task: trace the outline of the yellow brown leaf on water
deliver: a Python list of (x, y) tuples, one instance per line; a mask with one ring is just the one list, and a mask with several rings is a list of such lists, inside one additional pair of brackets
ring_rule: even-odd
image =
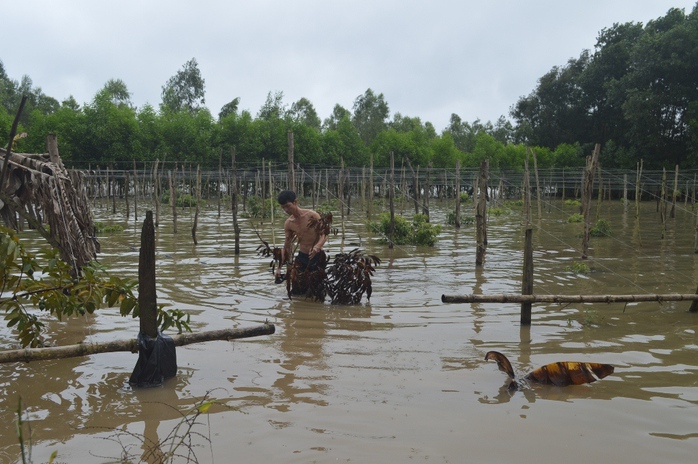
[(513, 368), (506, 356), (499, 352), (495, 351), (490, 351), (486, 353), (485, 360), (487, 361), (492, 360), (496, 361), (498, 366), (499, 370), (504, 372), (508, 374), (510, 378), (515, 379), (515, 374)]
[(558, 386), (577, 385), (594, 382), (607, 376), (614, 372), (614, 367), (610, 365), (606, 364), (583, 362), (557, 362), (545, 365), (527, 374), (524, 378), (528, 381), (543, 384), (552, 384)]

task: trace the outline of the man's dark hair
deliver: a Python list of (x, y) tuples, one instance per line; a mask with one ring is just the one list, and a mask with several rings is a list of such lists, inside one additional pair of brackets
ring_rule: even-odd
[(296, 193), (290, 190), (284, 190), (279, 193), (278, 198), (278, 203), (283, 206), (287, 203), (291, 202), (291, 203), (296, 200)]

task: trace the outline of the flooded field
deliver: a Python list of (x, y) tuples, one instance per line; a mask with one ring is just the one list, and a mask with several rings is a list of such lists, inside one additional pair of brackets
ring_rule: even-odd
[[(125, 352), (54, 361), (0, 365), (1, 410), (0, 463), (20, 461), (14, 422), (20, 394), (32, 425), (32, 461), (43, 464), (55, 450), (58, 463), (115, 463), (127, 455), (135, 463), (157, 442), (166, 440), (187, 413), (207, 396), (216, 402), (192, 429), (193, 451), (198, 461), (223, 463), (398, 462), (462, 463), (542, 462), (695, 463), (698, 447), (698, 313), (688, 313), (689, 303), (534, 305), (532, 327), (519, 326), (519, 304), (443, 304), (441, 294), (487, 294), (520, 293), (523, 239), (520, 207), (490, 217), (485, 266), (476, 269), (474, 226), (444, 227), (435, 248), (403, 246), (390, 249), (366, 229), (365, 214), (354, 211), (347, 220), (345, 240), (333, 236), (326, 248), (330, 255), (359, 246), (380, 257), (370, 302), (346, 308), (287, 298), (284, 285), (274, 285), (268, 259), (257, 257), (255, 227), (269, 242), (282, 240), (282, 216), (273, 227), (256, 219), (239, 219), (242, 230), (241, 254), (235, 257), (231, 214), (211, 206), (201, 212), (195, 246), (191, 237), (192, 212), (179, 210), (178, 233), (173, 235), (171, 216), (163, 214), (156, 234), (158, 301), (191, 312), (194, 331), (256, 326), (270, 320), (277, 327), (274, 335), (230, 342), (219, 341), (177, 348), (179, 374), (160, 388), (133, 390), (127, 383), (138, 356)], [(567, 269), (580, 258), (580, 225), (566, 221), (579, 208), (556, 202), (534, 224), (535, 294), (597, 294), (694, 293), (698, 282), (698, 255), (694, 254), (695, 218), (691, 209), (679, 208), (663, 239), (655, 203), (643, 204), (639, 222), (617, 202), (602, 204), (599, 216), (610, 221), (613, 237), (592, 238), (588, 274), (578, 276)], [(537, 387), (515, 392), (506, 391), (507, 376), (483, 358), (489, 349), (503, 352), (521, 375), (545, 363), (568, 360), (614, 364), (616, 373), (589, 386)], [(109, 309), (84, 319), (49, 323), (51, 339), (58, 344), (136, 338), (138, 322)], [(125, 225), (125, 232), (102, 235), (100, 261), (115, 274), (136, 279), (143, 209), (138, 222), (96, 205), (96, 220)], [(433, 204), (432, 222), (444, 224), (449, 204)], [(16, 342), (3, 323), (0, 341), (6, 349)], [(178, 450), (184, 457), (191, 451), (184, 446)], [(145, 462), (158, 462), (154, 454)]]

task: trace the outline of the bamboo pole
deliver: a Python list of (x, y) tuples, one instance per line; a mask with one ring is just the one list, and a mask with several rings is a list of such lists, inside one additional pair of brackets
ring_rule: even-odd
[[(84, 343), (59, 347), (33, 348), (10, 350), (0, 352), (0, 363), (21, 362), (26, 362), (86, 356), (95, 354), (113, 352), (125, 352), (138, 353), (138, 343), (135, 339), (106, 342), (90, 343)], [(232, 340), (274, 334), (275, 326), (269, 322), (255, 327), (223, 329), (194, 333), (181, 334), (172, 336), (175, 346), (180, 346), (218, 340)]]
[(688, 301), (698, 301), (698, 294), (692, 293), (690, 294), (650, 294), (634, 295), (630, 294), (624, 295), (527, 295), (512, 294), (480, 295), (471, 294), (467, 295), (442, 295), (441, 300), (445, 303), (562, 303), (566, 304), (577, 303), (614, 303), (647, 302)]

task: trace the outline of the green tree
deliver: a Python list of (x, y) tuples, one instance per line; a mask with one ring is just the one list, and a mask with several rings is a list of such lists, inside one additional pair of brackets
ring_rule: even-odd
[(303, 97), (296, 102), (292, 104), (287, 114), (294, 123), (299, 123), (319, 131), (321, 127), (321, 122), (313, 105), (309, 100)]
[(442, 135), (434, 140), (432, 144), (432, 149), (433, 153), (432, 158), (433, 166), (437, 168), (454, 168), (457, 160), (462, 158), (462, 153), (457, 148), (451, 134), (446, 130)]
[(624, 115), (629, 124), (629, 134), (632, 146), (637, 153), (648, 152), (654, 154), (647, 166), (660, 167), (672, 167), (676, 164), (681, 164), (687, 159), (691, 134), (691, 102), (698, 102), (698, 28), (698, 11), (694, 10), (690, 16), (686, 16), (683, 11), (675, 8), (669, 10), (666, 16), (648, 22), (643, 34), (633, 47), (631, 60), (633, 65), (623, 79), (627, 94), (623, 106)]
[(349, 114), (345, 114), (335, 125), (335, 129), (325, 129), (322, 138), (322, 146), (325, 164), (338, 166), (342, 158), (347, 166), (366, 166), (369, 162), (369, 151), (362, 141), (356, 128), (351, 121)]
[(236, 114), (238, 110), (240, 99), (240, 97), (236, 97), (231, 101), (225, 104), (221, 109), (218, 116), (219, 122), (225, 117), (231, 114)]
[(218, 152), (214, 147), (214, 143), (220, 139), (219, 129), (208, 109), (204, 108), (192, 113), (185, 110), (177, 112), (168, 112), (161, 116), (159, 129), (162, 135), (162, 150), (176, 160), (197, 165), (212, 167), (218, 165)]
[(131, 106), (131, 94), (128, 90), (127, 85), (120, 79), (110, 79), (104, 86), (101, 91), (111, 98), (112, 103), (118, 106), (122, 105)]
[(357, 97), (354, 103), (353, 110), (353, 122), (366, 146), (370, 146), (379, 134), (387, 128), (387, 119), (389, 115), (389, 109), (382, 93), (377, 96), (369, 87), (364, 94)]
[(178, 112), (185, 109), (191, 112), (200, 109), (205, 102), (205, 81), (201, 76), (196, 59), (193, 58), (184, 64), (182, 69), (172, 76), (162, 88), (162, 97), (161, 110), (173, 112)]
[(336, 130), (340, 122), (343, 118), (347, 117), (351, 121), (352, 116), (350, 111), (338, 104), (336, 104), (333, 109), (332, 113), (323, 123), (323, 130)]
[(136, 142), (138, 138), (138, 126), (135, 109), (124, 105), (119, 106), (115, 105), (110, 94), (102, 90), (96, 95), (91, 103), (84, 106), (85, 124), (85, 133), (81, 145), (86, 157), (85, 161), (92, 161), (102, 166), (110, 165), (120, 168), (131, 168), (131, 160), (137, 147)]

